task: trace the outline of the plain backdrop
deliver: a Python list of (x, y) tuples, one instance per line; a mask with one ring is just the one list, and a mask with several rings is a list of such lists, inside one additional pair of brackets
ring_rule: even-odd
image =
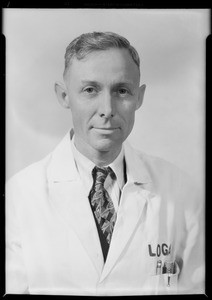
[(205, 158), (205, 55), (206, 38), (209, 34), (209, 10), (187, 9), (174, 10), (162, 9), (157, 10), (141, 9), (3, 9), (3, 32), (6, 38), (6, 175), (7, 179), (23, 168), (47, 155), (56, 146), (72, 125), (70, 112), (59, 105), (54, 90), (54, 81), (62, 81), (65, 49), (74, 38), (83, 33), (94, 31), (113, 31), (126, 37), (137, 50), (141, 59), (141, 84), (145, 83), (147, 87), (143, 105), (140, 110), (136, 112), (136, 120), (134, 128), (128, 139), (134, 147), (152, 155), (161, 157), (171, 162), (189, 174), (200, 188), (204, 188)]

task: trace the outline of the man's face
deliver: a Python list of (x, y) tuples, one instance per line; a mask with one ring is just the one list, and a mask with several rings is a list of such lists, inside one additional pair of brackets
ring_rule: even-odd
[(104, 151), (119, 151), (123, 142), (128, 136), (133, 128), (134, 122), (135, 110), (140, 107), (143, 97), (144, 89), (139, 88), (139, 70), (126, 49), (108, 49), (110, 50), (96, 51), (91, 53), (81, 60), (73, 59), (70, 66), (65, 80), (69, 104), (72, 114), (75, 137), (75, 141), (78, 148), (83, 153), (94, 150), (99, 152)]

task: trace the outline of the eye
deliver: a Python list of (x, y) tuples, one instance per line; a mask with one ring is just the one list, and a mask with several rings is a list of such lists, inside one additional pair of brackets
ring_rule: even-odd
[(93, 87), (88, 87), (83, 90), (83, 91), (87, 93), (88, 94), (92, 94), (96, 93), (96, 89)]
[(118, 91), (119, 95), (124, 96), (130, 93), (129, 92), (126, 88), (119, 88)]

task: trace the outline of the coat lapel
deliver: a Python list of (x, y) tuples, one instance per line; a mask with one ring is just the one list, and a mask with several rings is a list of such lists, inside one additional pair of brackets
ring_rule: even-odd
[(72, 154), (69, 134), (63, 140), (58, 146), (52, 154), (51, 161), (47, 169), (47, 173), (49, 192), (49, 198), (58, 215), (64, 222), (74, 230), (85, 250), (99, 274), (102, 272), (103, 262), (102, 252), (97, 230), (88, 199), (84, 192), (75, 164)]
[[(127, 184), (123, 191), (123, 195), (121, 199), (121, 203), (118, 211), (117, 220), (115, 225), (109, 250), (106, 262), (100, 280), (101, 283), (110, 272), (127, 245), (130, 241), (131, 238), (137, 227), (142, 216), (145, 216), (147, 199), (143, 193), (142, 195), (142, 190), (139, 192), (137, 187), (132, 184)], [(144, 221), (142, 217), (142, 222)]]
[(125, 145), (125, 155), (127, 170), (127, 182), (123, 189), (117, 216), (117, 220), (115, 225), (109, 250), (106, 262), (101, 276), (100, 281), (101, 282), (105, 279), (112, 269), (127, 246), (136, 230), (138, 225), (145, 220), (147, 205), (149, 200), (152, 196), (152, 194), (149, 190), (151, 189), (151, 180), (149, 175), (147, 172), (145, 167), (142, 162), (134, 152), (129, 145)]

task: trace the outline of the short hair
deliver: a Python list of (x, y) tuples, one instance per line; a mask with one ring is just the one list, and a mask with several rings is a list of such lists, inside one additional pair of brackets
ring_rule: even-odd
[(65, 76), (70, 65), (70, 63), (73, 58), (77, 58), (79, 61), (85, 57), (90, 53), (94, 51), (107, 50), (112, 48), (127, 49), (133, 60), (138, 67), (140, 75), (140, 60), (138, 52), (136, 50), (130, 43), (127, 39), (115, 33), (111, 32), (93, 32), (91, 33), (87, 33), (83, 34), (76, 38), (70, 43), (66, 49), (65, 58), (65, 67), (64, 71), (63, 76)]

